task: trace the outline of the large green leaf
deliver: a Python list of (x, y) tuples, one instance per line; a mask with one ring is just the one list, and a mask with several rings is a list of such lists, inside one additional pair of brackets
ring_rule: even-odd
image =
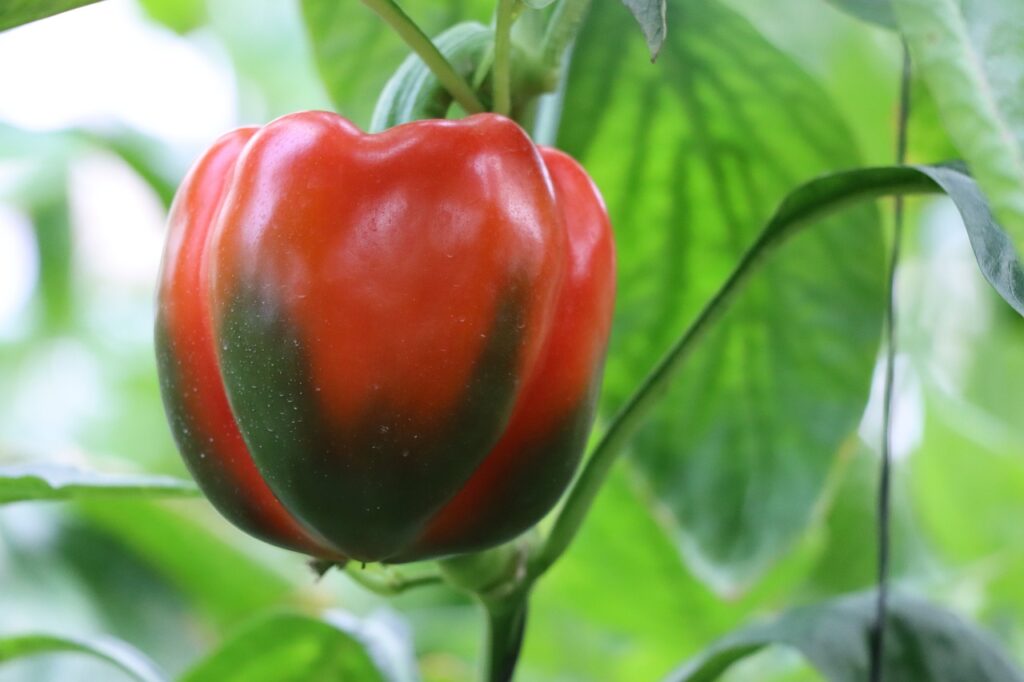
[(937, 103), (947, 129), (989, 199), (995, 213), (1019, 249), (1024, 245), (1024, 107), (1021, 99), (1024, 83), (1024, 4), (1015, 0), (893, 0), (896, 15), (911, 50), (916, 68), (924, 76)]
[[(819, 87), (738, 16), (716, 2), (673, 2), (668, 8), (677, 23), (654, 67), (645, 58), (643, 41), (622, 38), (623, 11), (616, 3), (596, 3), (576, 46), (558, 144), (584, 162), (608, 201), (618, 246), (620, 294), (606, 383), (605, 410), (618, 406), (724, 279), (789, 188), (798, 180), (837, 166), (855, 165), (857, 154), (848, 131)], [(690, 566), (719, 590), (732, 592), (751, 581), (785, 550), (808, 523), (838, 446), (855, 427), (862, 411), (877, 348), (883, 299), (883, 250), (876, 209), (866, 205), (847, 212), (794, 241), (760, 273), (692, 359), (647, 428), (636, 438), (634, 460)]]
[[(724, 638), (670, 676), (671, 682), (710, 682), (739, 660), (769, 645), (781, 645), (795, 649), (830, 682), (862, 682), (868, 678), (869, 643), (875, 616), (875, 594), (869, 592), (792, 610), (768, 623), (750, 626)], [(956, 616), (918, 599), (900, 595), (891, 598), (883, 667), (884, 679), (889, 682), (1015, 682), (1024, 677), (988, 635)]]
[(176, 496), (198, 496), (198, 490), (192, 482), (165, 476), (113, 474), (86, 471), (57, 465), (35, 464), (0, 466), (0, 504), (33, 500), (62, 500), (90, 498)]
[(128, 644), (112, 638), (90, 637), (77, 637), (65, 635), (43, 634), (27, 634), (0, 638), (0, 663), (27, 656), (60, 653), (76, 653), (89, 655), (105, 660), (141, 682), (162, 682), (166, 679), (149, 659)]
[(99, 0), (5, 0), (0, 6), (0, 31), (8, 29), (76, 8), (97, 2)]
[[(333, 0), (302, 0), (302, 7), (319, 71), (337, 111), (365, 128), (369, 123), (374, 103), (384, 85), (409, 51), (389, 27), (361, 2), (337, 2)], [(429, 35), (435, 35), (443, 29), (463, 20), (487, 21), (494, 3), (487, 0), (457, 0), (441, 3), (424, 0), (407, 0), (401, 3), (403, 9)]]
[(826, 0), (830, 3), (865, 21), (890, 29), (896, 29), (896, 20), (893, 13), (892, 0)]
[(298, 614), (277, 614), (251, 623), (235, 634), (217, 650), (181, 677), (181, 682), (304, 682), (308, 680), (323, 680), (383, 682), (387, 679), (362, 641), (338, 618), (322, 620)]

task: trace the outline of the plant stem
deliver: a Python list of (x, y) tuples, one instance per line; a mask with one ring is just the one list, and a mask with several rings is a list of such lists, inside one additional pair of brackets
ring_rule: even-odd
[(399, 594), (407, 590), (422, 586), (442, 583), (442, 577), (438, 574), (428, 574), (412, 576), (406, 576), (389, 567), (365, 568), (355, 562), (350, 562), (345, 566), (344, 571), (352, 580), (368, 590), (378, 594), (389, 596)]
[[(881, 463), (879, 479), (877, 521), (878, 527), (877, 594), (875, 621), (872, 629), (870, 643), (869, 682), (882, 682), (886, 624), (888, 615), (888, 586), (890, 555), (892, 434), (891, 436), (897, 338), (896, 301), (896, 276), (900, 256), (904, 217), (903, 196), (896, 196), (894, 203), (894, 229), (892, 251), (889, 265), (886, 313), (886, 363), (883, 401)], [(896, 147), (896, 163), (904, 164), (906, 156), (908, 123), (910, 107), (911, 59), (908, 46), (904, 40)]]
[(773, 249), (817, 218), (835, 211), (849, 202), (892, 194), (941, 191), (930, 179), (916, 176), (917, 171), (906, 169), (908, 176), (897, 183), (890, 181), (848, 186), (842, 196), (830, 196), (818, 202), (793, 210), (784, 203), (753, 244), (743, 256), (725, 282), (683, 334), (662, 358), (616, 416), (594, 450), (571, 489), (541, 550), (532, 556), (528, 568), (528, 581), (534, 581), (557, 561), (574, 539), (616, 458), (678, 374), (699, 340), (728, 308), (730, 302)]
[(363, 3), (373, 11), (394, 30), (411, 49), (419, 56), (452, 96), (467, 113), (478, 113), (486, 111), (471, 87), (412, 19), (392, 0), (362, 0)]
[(517, 592), (498, 599), (480, 599), (489, 621), (485, 656), (484, 681), (489, 682), (508, 682), (512, 679), (521, 649), (525, 631), (528, 599), (526, 593)]
[(511, 32), (517, 0), (498, 0), (495, 22), (495, 34), (493, 72), (493, 111), (506, 116), (511, 113)]
[(591, 0), (560, 0), (548, 24), (541, 48), (542, 63), (547, 66), (555, 68), (560, 66), (565, 52), (574, 39), (590, 5)]

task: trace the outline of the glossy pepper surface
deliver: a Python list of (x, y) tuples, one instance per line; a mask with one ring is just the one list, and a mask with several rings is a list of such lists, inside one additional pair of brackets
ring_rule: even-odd
[(573, 476), (592, 421), (614, 299), (614, 257), (610, 228), (601, 197), (581, 166), (559, 151), (537, 147), (514, 121), (486, 113), (458, 121), (422, 120), (368, 135), (335, 114), (303, 111), (258, 128), (242, 128), (223, 137), (196, 163), (180, 188), (172, 208), (159, 288), (156, 340), (162, 395), (176, 441), (190, 470), (214, 505), (237, 526), (269, 542), (319, 557), (398, 562), (477, 550), (511, 539), (538, 521), (555, 503)]

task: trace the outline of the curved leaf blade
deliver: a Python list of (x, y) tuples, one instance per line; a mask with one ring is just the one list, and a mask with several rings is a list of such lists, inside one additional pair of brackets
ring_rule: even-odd
[[(668, 682), (712, 682), (737, 661), (769, 645), (782, 645), (796, 650), (830, 682), (861, 682), (868, 678), (869, 644), (875, 613), (875, 592), (869, 592), (839, 598), (789, 611), (770, 622), (749, 626), (724, 638), (668, 677)], [(1024, 674), (1014, 666), (989, 635), (955, 615), (918, 599), (903, 595), (893, 595), (890, 602), (883, 667), (884, 677), (888, 682), (964, 682), (1016, 682), (1024, 679)]]
[(107, 474), (50, 464), (0, 466), (0, 504), (28, 501), (84, 499), (88, 498), (131, 497), (193, 497), (199, 494), (198, 488), (191, 481), (165, 476), (125, 474)]
[(106, 637), (78, 637), (63, 635), (33, 633), (8, 637), (0, 637), (0, 664), (19, 658), (36, 655), (60, 653), (77, 653), (90, 655), (106, 661), (127, 673), (141, 682), (165, 682), (167, 678), (162, 674), (151, 660), (133, 647), (117, 639)]
[(1020, 104), (1020, 94), (1024, 89), (1024, 41), (1019, 40), (1024, 31), (1024, 3), (999, 0), (894, 0), (895, 13), (913, 55), (915, 67), (922, 73), (937, 104), (948, 132), (987, 196), (995, 214), (1018, 248), (1024, 247), (1024, 108)]
[(1017, 252), (1009, 236), (998, 223), (977, 183), (963, 169), (953, 166), (915, 166), (917, 170), (931, 178), (953, 201), (961, 215), (973, 250), (983, 275), (1004, 300), (1020, 314), (1024, 316), (1024, 271)]

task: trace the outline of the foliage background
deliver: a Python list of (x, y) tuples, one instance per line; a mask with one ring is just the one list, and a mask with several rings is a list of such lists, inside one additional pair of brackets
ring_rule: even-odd
[[(223, 131), (300, 109), (334, 108), (365, 126), (377, 93), (406, 51), (360, 3), (217, 0), (109, 0), (1, 35), (0, 104), (0, 462), (58, 462), (107, 471), (185, 474), (163, 419), (151, 348), (152, 299), (166, 206), (188, 163)], [(876, 360), (883, 291), (884, 206), (847, 211), (812, 237), (799, 237), (755, 283), (705, 346), (607, 485), (575, 545), (536, 590), (519, 680), (656, 680), (717, 637), (759, 615), (873, 584), (875, 491), (881, 389)], [(669, 39), (654, 67), (622, 6), (599, 0), (576, 49), (559, 130), (546, 135), (585, 162), (609, 201), (620, 252), (620, 295), (602, 414), (608, 417), (726, 275), (728, 268), (791, 185), (828, 170), (892, 162), (899, 39), (817, 0), (672, 2)], [(0, 506), (0, 633), (34, 630), (111, 634), (139, 647), (171, 673), (183, 672), (240, 627), (269, 611), (342, 609), (398, 662), (399, 674), (434, 681), (471, 679), (479, 644), (480, 615), (466, 599), (440, 586), (383, 601), (335, 573), (316, 583), (300, 558), (259, 544), (225, 524), (203, 500), (154, 503), (125, 500)], [(983, 283), (955, 210), (946, 198), (911, 201), (905, 258), (899, 272), (900, 325), (896, 425), (896, 581), (988, 626), (1019, 661), (1024, 661), (1024, 432), (1019, 425), (1024, 379), (1024, 322)], [(119, 673), (81, 656), (24, 659), (0, 667), (1, 681), (115, 679)], [(955, 158), (924, 88), (914, 84), (910, 161)], [(736, 667), (725, 680), (817, 680), (794, 654), (769, 650)], [(405, 2), (416, 19), (433, 30), (465, 18), (488, 21), (490, 2)]]

